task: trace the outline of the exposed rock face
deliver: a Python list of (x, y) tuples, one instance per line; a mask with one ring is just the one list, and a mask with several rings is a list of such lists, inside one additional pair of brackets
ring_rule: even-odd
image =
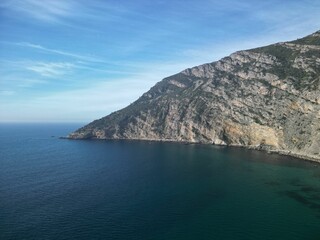
[(280, 151), (320, 160), (320, 31), (306, 37), (292, 42), (280, 43), (260, 48), (233, 53), (219, 61), (187, 69), (177, 74), (164, 79), (158, 83), (136, 101), (127, 107), (89, 124), (72, 133), (68, 137), (74, 139), (136, 139), (209, 143), (227, 145), (238, 145)]

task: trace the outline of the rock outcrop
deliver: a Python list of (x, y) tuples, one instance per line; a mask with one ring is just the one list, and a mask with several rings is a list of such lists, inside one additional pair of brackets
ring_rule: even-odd
[(210, 63), (187, 69), (175, 75), (166, 78), (159, 82), (136, 101), (127, 107), (91, 123), (70, 134), (67, 138), (76, 139), (132, 139), (170, 141), (179, 141), (197, 143), (209, 143), (223, 145), (235, 145), (281, 152), (315, 160), (320, 159), (320, 31), (303, 38), (289, 42), (273, 44), (268, 46), (234, 53), (216, 62)]

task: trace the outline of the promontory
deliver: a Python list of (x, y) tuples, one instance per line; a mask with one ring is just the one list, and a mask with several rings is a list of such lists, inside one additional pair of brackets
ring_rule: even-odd
[(190, 68), (166, 78), (159, 82), (132, 104), (103, 118), (96, 120), (68, 135), (69, 139), (130, 139), (200, 143), (207, 143), (220, 145), (237, 146), (268, 150), (320, 161), (320, 31), (300, 39), (288, 42), (283, 42), (259, 48), (236, 52), (218, 61)]

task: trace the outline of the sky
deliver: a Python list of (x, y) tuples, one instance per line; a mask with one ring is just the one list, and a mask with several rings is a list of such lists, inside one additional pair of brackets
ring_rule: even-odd
[(86, 123), (129, 105), (161, 79), (193, 66), (215, 61), (236, 51), (262, 46), (281, 41), (295, 40), (320, 29), (320, 1), (316, 0), (170, 0), (99, 0), (0, 0), (0, 122), (81, 122)]

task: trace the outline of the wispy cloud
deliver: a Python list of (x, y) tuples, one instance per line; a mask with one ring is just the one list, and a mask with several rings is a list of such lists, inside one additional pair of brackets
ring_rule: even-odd
[(0, 115), (6, 115), (7, 120), (13, 119), (34, 120), (83, 120), (88, 121), (105, 115), (124, 106), (133, 101), (161, 79), (189, 67), (217, 60), (238, 50), (252, 48), (277, 42), (296, 39), (319, 29), (320, 25), (320, 2), (312, 0), (270, 0), (266, 1), (246, 0), (155, 1), (77, 0), (0, 0), (0, 25), (1, 29), (0, 52)]
[(76, 2), (69, 0), (70, 1), (58, 0), (50, 1), (28, 0), (4, 0), (0, 5), (0, 7), (18, 13), (22, 13), (28, 15), (28, 16), (42, 21), (51, 22), (58, 22), (62, 18), (72, 15), (72, 9), (74, 9)]
[[(4, 84), (11, 85), (15, 83), (19, 87), (26, 86), (28, 87), (35, 84), (47, 82), (49, 80), (46, 78), (52, 78), (72, 73), (76, 65), (70, 62), (58, 62), (40, 61), (24, 60), (16, 61), (4, 60), (0, 60), (1, 67), (0, 72), (2, 76), (0, 83)], [(33, 80), (36, 78), (37, 80)], [(42, 80), (37, 79), (39, 78)]]
[(30, 88), (34, 86), (35, 85), (42, 84), (46, 84), (47, 82), (46, 80), (34, 78), (29, 78), (29, 77), (27, 78), (22, 78), (24, 79), (19, 78), (17, 82), (17, 85), (15, 85), (19, 88)]
[(0, 90), (0, 95), (5, 96), (11, 96), (15, 94), (15, 91), (7, 90), (2, 90), (1, 92)]
[(70, 63), (62, 62), (48, 63), (42, 62), (38, 62), (31, 66), (28, 66), (25, 68), (36, 73), (40, 74), (41, 76), (48, 77), (55, 77), (60, 75), (64, 75), (68, 73), (73, 67), (74, 69), (74, 65)]
[(82, 55), (61, 50), (44, 47), (44, 46), (36, 44), (25, 42), (20, 42), (16, 43), (12, 43), (18, 46), (32, 48), (32, 49), (36, 49), (43, 52), (60, 55), (74, 58), (85, 61), (94, 62), (100, 62), (100, 63), (104, 62), (103, 60), (96, 57)]
[[(148, 90), (148, 86), (145, 81), (138, 77), (137, 78), (123, 79), (119, 81), (111, 81), (100, 79), (93, 81), (95, 84), (80, 89), (68, 90), (52, 93), (48, 95), (42, 94), (42, 96), (36, 95), (29, 99), (16, 102), (6, 102), (0, 105), (0, 112), (12, 112), (8, 116), (4, 116), (0, 121), (9, 121), (23, 119), (22, 121), (80, 121), (87, 122), (103, 116), (107, 113), (114, 111), (126, 106), (128, 103), (132, 102), (145, 91)], [(31, 109), (35, 109), (37, 113), (32, 115), (27, 113)], [(17, 108), (18, 105), (20, 111), (13, 112), (10, 110)], [(64, 106), (72, 106), (72, 108), (67, 108)]]
[[(88, 122), (95, 119), (122, 108), (133, 102), (140, 96), (169, 73), (175, 73), (177, 69), (184, 69), (188, 65), (170, 62), (165, 63), (147, 64), (137, 73), (126, 77), (114, 79), (107, 78), (95, 79), (92, 78), (81, 85), (78, 83), (69, 89), (60, 89), (59, 91), (34, 93), (32, 97), (21, 101), (5, 103), (0, 106), (0, 112), (5, 112), (18, 107), (22, 110), (13, 113), (9, 116), (5, 117), (2, 121), (10, 121), (20, 119), (24, 121), (68, 121), (73, 122), (77, 121)], [(32, 78), (29, 78), (20, 84), (27, 84), (21, 87), (27, 87), (28, 84), (42, 84), (42, 82), (32, 82)], [(32, 115), (28, 114), (28, 109), (33, 109), (36, 113)]]

